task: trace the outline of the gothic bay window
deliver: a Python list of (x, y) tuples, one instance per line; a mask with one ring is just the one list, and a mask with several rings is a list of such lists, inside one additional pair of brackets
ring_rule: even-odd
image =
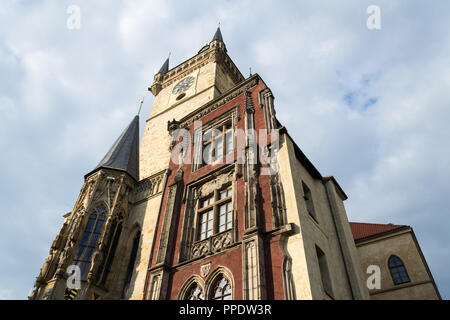
[(221, 160), (228, 154), (232, 153), (234, 150), (234, 136), (232, 127), (231, 120), (230, 120), (212, 128), (206, 130), (203, 134), (202, 141), (203, 141), (202, 145), (203, 165), (210, 164)]
[(107, 211), (106, 207), (104, 205), (100, 205), (94, 209), (89, 216), (88, 221), (82, 235), (73, 263), (74, 265), (78, 265), (80, 267), (81, 275), (81, 280), (86, 280), (87, 274), (89, 270), (92, 257), (103, 229), (104, 224), (106, 219)]
[(220, 190), (216, 190), (209, 196), (200, 200), (197, 213), (198, 213), (198, 240), (203, 240), (208, 238), (217, 233), (220, 233), (232, 229), (232, 187), (229, 186)]

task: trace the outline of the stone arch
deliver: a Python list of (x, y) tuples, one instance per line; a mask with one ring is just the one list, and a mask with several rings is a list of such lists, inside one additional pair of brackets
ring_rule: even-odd
[(210, 299), (212, 291), (214, 288), (215, 283), (218, 279), (220, 276), (224, 276), (226, 278), (230, 281), (232, 291), (231, 298), (233, 300), (235, 296), (235, 289), (236, 289), (233, 275), (232, 273), (227, 267), (223, 266), (219, 266), (212, 272), (210, 274), (206, 280), (205, 285), (205, 293), (206, 299)]
[(185, 300), (187, 295), (192, 287), (195, 283), (199, 285), (202, 289), (206, 300), (207, 298), (207, 293), (205, 289), (205, 283), (201, 277), (197, 275), (192, 275), (185, 281), (178, 293), (177, 299), (180, 300)]

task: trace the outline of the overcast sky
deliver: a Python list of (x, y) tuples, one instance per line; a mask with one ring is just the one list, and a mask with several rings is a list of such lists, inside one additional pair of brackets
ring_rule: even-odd
[[(174, 66), (193, 56), (213, 36), (219, 20), (229, 55), (247, 77), (249, 68), (261, 75), (275, 95), (277, 116), (303, 151), (323, 175), (334, 175), (349, 197), (345, 203), (350, 221), (405, 224), (413, 227), (443, 298), (450, 298), (450, 243), (448, 198), (450, 194), (450, 103), (450, 21), (447, 16), (450, 9), (449, 1), (378, 0), (326, 1), (136, 1), (17, 1), (3, 0), (0, 5), (0, 221), (0, 299), (26, 299), (52, 242), (63, 222), (62, 215), (71, 211), (83, 183), (83, 176), (94, 168), (138, 110), (139, 99), (146, 95), (140, 123), (142, 132), (154, 97), (146, 90), (171, 50), (170, 66)], [(369, 30), (366, 26), (368, 5), (378, 5), (381, 10), (381, 30)], [(77, 5), (81, 11), (81, 28), (67, 29), (68, 5)]]

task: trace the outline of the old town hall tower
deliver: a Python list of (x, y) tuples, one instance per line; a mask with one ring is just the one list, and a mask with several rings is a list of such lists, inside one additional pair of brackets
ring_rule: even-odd
[(85, 175), (83, 186), (71, 213), (65, 215), (65, 222), (53, 243), (36, 280), (30, 299), (312, 299), (368, 299), (369, 295), (343, 203), (347, 196), (333, 177), (324, 177), (305, 156), (276, 117), (273, 94), (258, 73), (245, 78), (228, 55), (219, 27), (211, 42), (203, 47), (196, 55), (171, 69), (168, 58), (155, 76), (149, 89), (155, 97), (142, 139), (139, 145), (139, 116), (135, 117), (118, 138), (96, 168)]

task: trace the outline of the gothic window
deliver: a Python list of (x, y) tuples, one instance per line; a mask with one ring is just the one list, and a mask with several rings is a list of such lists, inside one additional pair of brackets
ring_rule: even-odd
[(389, 258), (388, 263), (389, 269), (393, 280), (395, 285), (398, 285), (404, 283), (410, 282), (410, 280), (408, 274), (404, 265), (401, 259), (395, 255), (391, 255)]
[(233, 211), (232, 206), (232, 189), (231, 185), (219, 190), (216, 190), (209, 196), (200, 200), (197, 213), (198, 213), (198, 240), (203, 240), (210, 237), (214, 234), (226, 231), (232, 229), (233, 225), (232, 220), (232, 215)]
[(106, 259), (104, 261), (101, 268), (100, 267), (99, 275), (102, 275), (101, 279), (101, 283), (104, 287), (105, 284), (112, 265), (119, 240), (121, 234), (123, 218), (122, 214), (118, 214), (112, 221), (111, 226), (109, 230), (109, 234), (107, 238), (105, 255)]
[(216, 281), (214, 286), (212, 287), (211, 298), (211, 299), (216, 300), (232, 300), (232, 289), (230, 280), (225, 277), (226, 276), (220, 275)]
[(140, 241), (141, 233), (142, 232), (138, 231), (135, 236), (133, 240), (132, 249), (131, 248), (130, 259), (128, 265), (127, 270), (124, 287), (123, 294), (124, 295), (131, 281), (135, 264)]
[(333, 297), (331, 281), (331, 279), (328, 266), (324, 252), (317, 246), (316, 245), (316, 249), (319, 266), (322, 283), (323, 289), (328, 296)]
[(188, 291), (187, 295), (186, 300), (205, 300), (205, 299), (202, 287), (197, 283), (195, 281)]
[(104, 205), (100, 205), (93, 210), (89, 216), (88, 221), (85, 228), (78, 247), (77, 252), (73, 261), (73, 265), (77, 265), (80, 267), (81, 275), (81, 280), (85, 280), (90, 266), (92, 256), (97, 245), (98, 240), (102, 232), (106, 217), (107, 211), (106, 207)]
[(306, 204), (307, 210), (310, 216), (318, 223), (315, 211), (311, 192), (307, 185), (303, 182), (302, 181), (302, 185), (304, 194), (303, 198), (304, 198)]

